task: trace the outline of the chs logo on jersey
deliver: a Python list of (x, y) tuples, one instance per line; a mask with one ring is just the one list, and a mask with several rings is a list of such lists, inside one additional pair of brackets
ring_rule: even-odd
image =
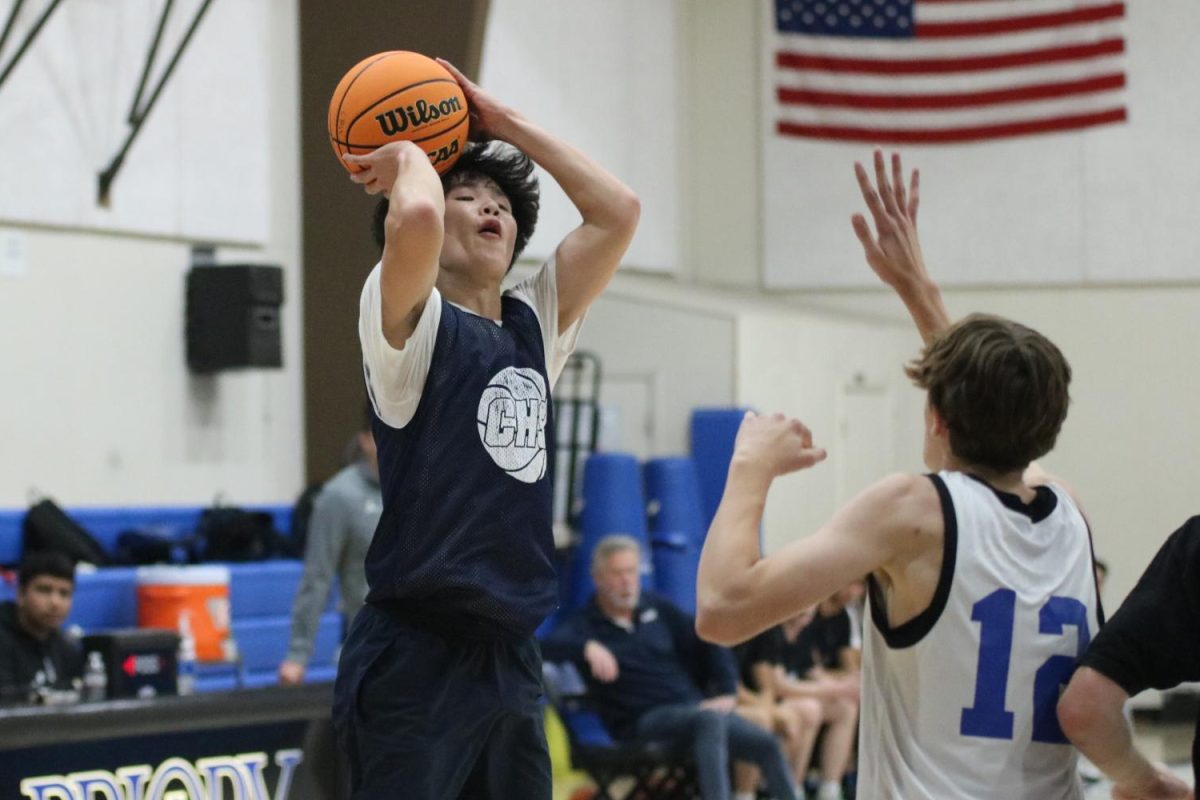
[(548, 405), (546, 384), (542, 375), (534, 369), (509, 367), (503, 370), (492, 378), (482, 394), (477, 413), (477, 424), (482, 443), (495, 463), (511, 476), (525, 483), (535, 483), (546, 474), (547, 459), (545, 439)]

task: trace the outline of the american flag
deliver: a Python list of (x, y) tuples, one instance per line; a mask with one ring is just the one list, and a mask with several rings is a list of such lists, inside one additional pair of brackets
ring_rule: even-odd
[(1124, 3), (1089, 0), (774, 0), (776, 43), (774, 58), (776, 132), (781, 136), (877, 143), (920, 144), (957, 143), (1079, 129), (1125, 121)]

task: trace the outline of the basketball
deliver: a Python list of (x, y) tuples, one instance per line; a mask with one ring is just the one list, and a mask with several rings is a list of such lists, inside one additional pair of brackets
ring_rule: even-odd
[(341, 158), (347, 154), (364, 154), (392, 141), (412, 140), (427, 153), (435, 169), (440, 173), (451, 167), (461, 154), (466, 144), (469, 125), (469, 115), (465, 95), (453, 76), (436, 61), (418, 53), (406, 51), (389, 51), (370, 56), (352, 67), (338, 83), (331, 99), (328, 114), (328, 129), (331, 143), (340, 163), (350, 171), (358, 171)]

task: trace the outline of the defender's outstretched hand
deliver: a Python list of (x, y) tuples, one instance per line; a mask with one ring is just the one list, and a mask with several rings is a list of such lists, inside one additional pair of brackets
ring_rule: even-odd
[(752, 412), (747, 412), (742, 422), (735, 442), (734, 459), (763, 470), (772, 478), (813, 466), (826, 458), (826, 450), (814, 447), (811, 431), (801, 422), (778, 413), (761, 417)]
[(880, 279), (895, 290), (908, 309), (926, 343), (950, 326), (951, 321), (943, 303), (939, 288), (928, 275), (924, 264), (916, 223), (919, 201), (919, 172), (914, 169), (906, 190), (900, 154), (892, 155), (892, 175), (889, 179), (882, 151), (876, 150), (874, 154), (875, 186), (862, 164), (856, 162), (855, 171), (860, 189), (874, 224), (874, 232), (863, 213), (854, 214), (851, 219), (853, 228), (864, 250), (867, 262)]
[(882, 151), (876, 150), (874, 156), (876, 186), (872, 185), (866, 169), (859, 163), (855, 162), (855, 172), (862, 194), (875, 225), (874, 234), (863, 213), (852, 215), (852, 226), (863, 247), (867, 262), (884, 283), (896, 289), (929, 278), (924, 266), (917, 230), (916, 221), (919, 204), (919, 170), (912, 171), (909, 187), (906, 192), (900, 154), (892, 154), (892, 178), (889, 182)]
[(452, 64), (444, 59), (436, 58), (437, 62), (449, 71), (461, 87), (466, 98), (471, 120), (469, 138), (474, 141), (487, 141), (494, 138), (506, 141), (505, 126), (511, 119), (514, 113), (510, 107), (504, 105), (468, 78)]

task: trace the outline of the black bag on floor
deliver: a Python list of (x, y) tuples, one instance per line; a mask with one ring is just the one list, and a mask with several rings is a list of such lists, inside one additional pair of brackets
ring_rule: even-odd
[(23, 521), (23, 553), (48, 550), (60, 552), (77, 562), (86, 562), (99, 566), (109, 565), (110, 559), (98, 542), (83, 528), (50, 499), (43, 499), (30, 507)]
[(204, 511), (199, 520), (194, 541), (194, 553), (198, 560), (240, 562), (264, 560), (285, 551), (283, 537), (275, 527), (270, 513), (249, 511), (234, 506), (215, 506)]
[(187, 564), (191, 559), (191, 541), (178, 539), (170, 529), (156, 528), (152, 526), (125, 530), (118, 535), (115, 546), (113, 560), (115, 564), (133, 566), (159, 564)]

